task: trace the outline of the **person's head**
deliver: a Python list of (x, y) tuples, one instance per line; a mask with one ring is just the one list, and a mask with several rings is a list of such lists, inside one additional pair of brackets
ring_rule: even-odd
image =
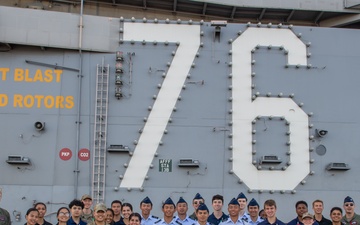
[(188, 208), (187, 202), (181, 197), (180, 197), (176, 205), (176, 210), (178, 214), (179, 215), (186, 215)]
[(145, 197), (140, 203), (140, 209), (142, 213), (143, 216), (149, 216), (152, 209), (153, 204), (152, 203), (150, 199), (151, 198)]
[(212, 198), (212, 206), (215, 212), (216, 211), (222, 211), (223, 203), (224, 199), (222, 195), (214, 195)]
[(239, 204), (240, 208), (240, 210), (244, 210), (246, 207), (247, 203), (247, 199), (244, 193), (242, 192), (237, 196), (237, 200)]
[(317, 214), (322, 214), (323, 208), (323, 201), (318, 199), (314, 201), (313, 201), (312, 205), (314, 213)]
[(141, 219), (142, 219), (140, 214), (135, 212), (136, 213), (132, 213), (129, 217), (130, 225), (140, 225), (141, 223)]
[(307, 212), (303, 213), (302, 217), (302, 221), (304, 225), (312, 225), (314, 223), (314, 219), (313, 215)]
[(355, 205), (354, 201), (351, 197), (347, 196), (344, 200), (344, 204), (343, 206), (346, 214), (352, 214), (354, 213)]
[(340, 222), (342, 220), (342, 216), (343, 212), (341, 208), (339, 207), (333, 207), (330, 211), (330, 216), (331, 220), (335, 223)]
[(92, 204), (92, 197), (90, 195), (86, 194), (82, 196), (81, 201), (83, 202), (85, 210), (86, 209), (90, 209)]
[(252, 218), (258, 217), (259, 209), (259, 205), (255, 199), (253, 198), (252, 198), (249, 203), (247, 207), (248, 211), (248, 212)]
[(121, 211), (124, 218), (128, 219), (132, 212), (133, 212), (133, 208), (131, 204), (129, 203), (123, 203)]
[(94, 220), (97, 222), (102, 222), (106, 220), (106, 213), (107, 209), (105, 205), (106, 204), (100, 203), (99, 203), (95, 205), (93, 213), (94, 217)]
[(38, 221), (39, 213), (39, 211), (38, 210), (34, 208), (31, 208), (27, 210), (26, 215), (25, 217), (27, 222), (26, 224), (29, 225), (36, 225)]
[(114, 212), (111, 208), (107, 208), (106, 215), (106, 223), (108, 224), (112, 224), (114, 216)]
[(39, 218), (44, 218), (44, 217), (46, 213), (47, 208), (46, 207), (45, 203), (41, 202), (37, 202), (34, 206), (34, 208), (38, 210), (39, 212)]
[(238, 201), (234, 198), (228, 203), (228, 208), (229, 216), (233, 218), (234, 217), (238, 217), (240, 212), (240, 205)]
[(202, 196), (198, 193), (197, 193), (194, 198), (192, 202), (194, 208), (196, 211), (197, 207), (201, 204), (204, 204), (205, 202)]
[(296, 212), (299, 218), (301, 218), (302, 217), (304, 213), (308, 212), (308, 206), (306, 202), (302, 200), (301, 200), (297, 202), (296, 202), (295, 206), (296, 210)]
[(196, 210), (195, 212), (196, 214), (197, 219), (200, 224), (202, 224), (206, 223), (209, 216), (209, 211), (206, 205), (204, 204), (200, 204)]
[(66, 223), (69, 220), (70, 216), (70, 210), (66, 207), (62, 207), (58, 209), (57, 214), (57, 220), (60, 222)]
[(84, 203), (77, 199), (74, 199), (74, 200), (70, 202), (69, 207), (71, 214), (71, 216), (77, 218), (75, 217), (80, 217), (82, 213), (82, 209), (84, 208)]
[(173, 216), (175, 212), (175, 205), (171, 198), (170, 197), (163, 203), (162, 208), (162, 210), (164, 214), (164, 219), (165, 217), (168, 218), (173, 217)]
[(259, 215), (258, 213), (259, 217), (261, 217), (262, 219), (266, 219), (267, 217), (264, 209), (262, 209), (259, 211)]
[(266, 218), (274, 218), (276, 217), (276, 213), (277, 209), (276, 203), (273, 199), (269, 199), (264, 202), (264, 209), (266, 216)]
[(114, 212), (114, 216), (119, 216), (121, 214), (122, 202), (118, 200), (114, 200), (113, 202), (112, 200), (111, 207), (111, 208)]

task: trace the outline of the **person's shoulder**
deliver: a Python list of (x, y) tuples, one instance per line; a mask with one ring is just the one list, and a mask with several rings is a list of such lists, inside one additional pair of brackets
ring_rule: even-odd
[(228, 218), (225, 218), (221, 219), (221, 220), (219, 224), (220, 225), (220, 224), (224, 224), (227, 223), (228, 219), (229, 221), (229, 216)]
[(6, 209), (2, 208), (0, 208), (0, 212), (1, 214), (10, 215), (8, 211)]
[(360, 214), (356, 214), (356, 212), (354, 217), (356, 220), (360, 220)]
[(159, 219), (153, 223), (156, 224), (157, 224), (161, 222), (163, 220)]
[(71, 216), (67, 222), (68, 225), (75, 224), (76, 224)]
[[(297, 224), (298, 219), (296, 218), (294, 218), (294, 219), (287, 223), (287, 225), (292, 225)], [(278, 220), (278, 219), (277, 218), (277, 220)], [(279, 221), (280, 221), (280, 220), (279, 219)]]
[(193, 219), (191, 219), (188, 215), (185, 220), (186, 220), (191, 224), (195, 223), (197, 222)]
[(44, 221), (44, 225), (53, 225), (53, 224), (45, 220)]
[(323, 220), (327, 223), (330, 223), (328, 222), (332, 223), (332, 221), (331, 220), (326, 218), (323, 216)]
[[(289, 223), (287, 224), (282, 221), (278, 219), (276, 219), (276, 221), (277, 225), (289, 225)], [(293, 220), (291, 221), (296, 221), (296, 218)], [(265, 221), (265, 220), (264, 219), (264, 221)]]
[(154, 219), (158, 220), (159, 218), (159, 217), (152, 215), (151, 214), (151, 218)]

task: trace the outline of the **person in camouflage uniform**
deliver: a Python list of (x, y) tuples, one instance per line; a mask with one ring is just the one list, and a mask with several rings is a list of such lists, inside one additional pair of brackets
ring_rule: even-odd
[[(11, 225), (11, 221), (9, 212), (6, 210), (0, 207), (0, 225)], [(0, 188), (0, 201), (1, 203), (2, 193), (2, 188)]]

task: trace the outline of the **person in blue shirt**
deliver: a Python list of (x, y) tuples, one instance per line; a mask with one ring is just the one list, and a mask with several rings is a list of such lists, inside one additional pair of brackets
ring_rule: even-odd
[[(308, 212), (308, 205), (305, 201), (301, 200), (297, 202), (296, 202), (295, 206), (297, 215), (297, 217), (290, 221), (287, 225), (304, 225), (302, 219), (303, 214)], [(315, 221), (314, 220), (313, 225), (320, 225)]]
[(286, 224), (277, 218), (276, 215), (277, 208), (276, 203), (274, 200), (270, 199), (264, 202), (264, 210), (266, 215), (266, 219), (260, 223), (258, 224), (261, 225), (286, 225)]
[(187, 202), (186, 202), (181, 196), (176, 204), (176, 207), (177, 215), (175, 218), (175, 220), (183, 224), (184, 225), (191, 225), (195, 223), (196, 221), (193, 220), (187, 216), (188, 206)]
[(208, 222), (215, 225), (218, 225), (221, 221), (226, 220), (229, 216), (225, 214), (222, 210), (224, 201), (224, 199), (222, 195), (214, 195), (212, 198), (212, 206), (214, 211), (213, 212), (208, 218)]
[(67, 225), (87, 225), (87, 223), (81, 220), (82, 211), (84, 207), (84, 206), (83, 202), (77, 199), (74, 199), (74, 200), (70, 202), (69, 207), (71, 215), (70, 219), (67, 221)]
[(121, 215), (122, 202), (119, 200), (114, 200), (113, 202), (112, 200), (111, 207), (112, 211), (113, 209), (114, 215), (113, 217), (114, 225), (120, 225), (122, 224), (121, 221), (122, 218)]
[(239, 218), (245, 221), (246, 222), (250, 221), (249, 220), (249, 216), (247, 212), (246, 211), (247, 202), (247, 198), (243, 192), (242, 192), (237, 196), (237, 200), (240, 206)]
[(219, 225), (247, 225), (247, 222), (243, 221), (239, 215), (240, 211), (240, 206), (238, 201), (234, 198), (229, 202), (228, 207), (229, 217), (228, 219), (221, 222), (220, 223)]
[(174, 219), (175, 207), (175, 205), (171, 198), (169, 197), (164, 203), (162, 206), (162, 210), (164, 214), (164, 217), (161, 219), (155, 222), (154, 225), (182, 225), (182, 224)]
[(258, 215), (259, 213), (259, 205), (255, 199), (253, 198), (252, 198), (249, 203), (247, 207), (249, 214), (249, 219), (248, 221), (249, 225), (257, 225), (264, 220)]
[(198, 220), (192, 225), (212, 225), (207, 221), (209, 216), (209, 212), (208, 207), (204, 204), (200, 204), (196, 210), (196, 216)]
[(153, 206), (152, 202), (148, 196), (144, 198), (140, 203), (141, 217), (142, 217), (141, 221), (141, 225), (151, 225), (158, 220), (159, 220), (159, 218), (150, 214)]

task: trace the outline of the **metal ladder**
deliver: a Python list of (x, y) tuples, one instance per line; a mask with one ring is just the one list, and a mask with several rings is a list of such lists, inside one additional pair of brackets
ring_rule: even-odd
[(105, 66), (103, 61), (101, 65), (97, 64), (96, 87), (96, 95), (95, 112), (94, 135), (93, 161), (92, 184), (92, 197), (95, 204), (100, 203), (104, 203), (105, 199), (105, 186), (106, 164), (106, 147), (107, 127), (108, 105), (108, 97), (109, 75), (109, 64)]

